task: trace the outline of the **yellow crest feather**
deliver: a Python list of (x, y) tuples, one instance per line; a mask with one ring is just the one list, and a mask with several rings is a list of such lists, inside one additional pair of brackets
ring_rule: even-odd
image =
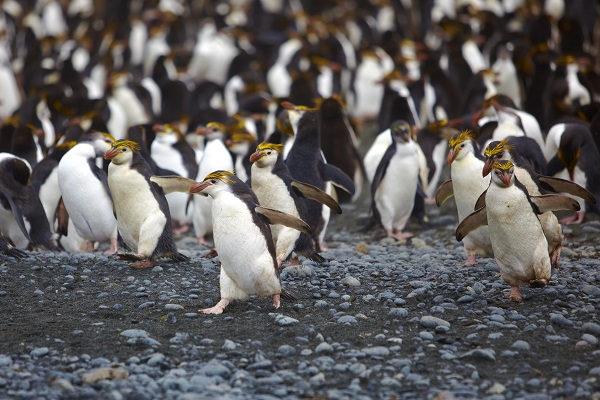
[(225, 170), (219, 170), (208, 174), (205, 178), (204, 181), (213, 179), (217, 179), (227, 183), (234, 183), (234, 180), (228, 177), (235, 176), (233, 172)]
[(136, 142), (129, 140), (125, 140), (124, 139), (113, 142), (112, 147), (115, 148), (121, 148), (125, 147), (130, 149), (131, 151), (135, 153), (139, 152), (140, 148), (140, 145)]
[(503, 171), (507, 171), (511, 169), (514, 166), (512, 162), (508, 160), (498, 160), (500, 161), (496, 161), (493, 165), (493, 168), (496, 169)]
[(491, 148), (489, 144), (484, 151), (484, 155), (489, 158), (497, 155), (503, 152), (504, 151), (514, 150), (516, 148), (512, 145), (508, 144), (509, 138), (505, 138), (505, 139), (498, 143), (492, 148)]
[(457, 135), (453, 137), (449, 140), (449, 146), (453, 148), (454, 148), (461, 143), (462, 143), (468, 140), (473, 140), (474, 142), (474, 136), (471, 130), (466, 129), (461, 132)]
[(266, 142), (262, 142), (257, 146), (257, 150), (260, 151), (268, 150), (272, 150), (276, 151), (281, 154), (283, 150), (284, 145), (282, 144), (278, 144)]

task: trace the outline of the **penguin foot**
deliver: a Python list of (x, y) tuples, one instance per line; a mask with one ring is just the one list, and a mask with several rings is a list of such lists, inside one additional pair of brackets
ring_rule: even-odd
[(130, 266), (132, 268), (136, 269), (140, 269), (152, 267), (156, 264), (155, 263), (153, 260), (142, 260), (144, 261), (139, 261), (131, 263)]
[(562, 246), (559, 246), (553, 250), (550, 254), (550, 258), (552, 268), (560, 269), (559, 261), (561, 252), (562, 250)]
[(391, 230), (386, 230), (386, 232), (387, 236), (395, 239), (399, 241), (402, 241), (414, 236), (414, 233), (393, 231)]
[(535, 288), (541, 288), (545, 287), (548, 283), (548, 280), (544, 278), (540, 279), (535, 279), (530, 281), (530, 287)]
[(110, 255), (111, 254), (116, 254), (118, 250), (117, 238), (113, 239), (111, 239), (111, 243), (110, 248), (103, 253), (104, 254)]
[(216, 249), (212, 249), (203, 257), (208, 258), (214, 258), (218, 256)]
[(280, 299), (280, 294), (274, 294), (272, 297), (272, 303), (275, 308), (279, 308), (281, 304)]
[(190, 227), (189, 224), (182, 224), (177, 227), (176, 229), (174, 226), (172, 230), (173, 234), (182, 234), (188, 232)]
[(147, 258), (144, 254), (126, 253), (119, 253), (121, 254), (117, 254), (117, 257), (122, 260), (131, 261), (139, 261), (143, 260)]
[(559, 223), (567, 225), (575, 224), (579, 224), (583, 222), (585, 214), (585, 212), (579, 211), (575, 212), (572, 216), (561, 219)]
[(509, 295), (508, 298), (511, 301), (517, 302), (521, 302), (522, 300), (522, 296), (519, 287), (515, 286), (516, 287), (511, 287), (511, 290)]
[(464, 266), (474, 266), (477, 264), (476, 255), (469, 255), (466, 262), (465, 261)]
[(198, 310), (197, 313), (202, 314), (221, 314), (227, 306), (229, 304), (229, 300), (223, 299), (221, 299), (216, 305), (210, 308), (202, 309)]
[(93, 252), (94, 250), (94, 242), (92, 241), (86, 241), (85, 244), (85, 248), (84, 252)]

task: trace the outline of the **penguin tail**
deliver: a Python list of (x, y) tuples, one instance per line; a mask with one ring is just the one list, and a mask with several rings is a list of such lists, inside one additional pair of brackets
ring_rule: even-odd
[(301, 255), (312, 261), (314, 261), (320, 264), (326, 263), (328, 260), (323, 257), (319, 254), (315, 252), (310, 252), (312, 253), (303, 254), (299, 254)]
[(298, 299), (295, 295), (282, 287), (281, 292), (281, 297), (284, 299), (292, 301), (297, 301)]
[(182, 254), (178, 252), (170, 252), (172, 253), (167, 253), (162, 255), (162, 256), (171, 260), (179, 262), (188, 261), (189, 259), (189, 257)]

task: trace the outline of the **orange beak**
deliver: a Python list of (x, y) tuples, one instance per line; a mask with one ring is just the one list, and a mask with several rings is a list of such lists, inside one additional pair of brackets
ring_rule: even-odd
[(493, 168), (494, 160), (491, 156), (490, 158), (487, 158), (482, 169), (482, 176), (484, 177), (488, 175), (492, 170)]
[(201, 192), (209, 186), (213, 184), (209, 182), (211, 181), (202, 181), (204, 182), (197, 183), (191, 186), (189, 190), (190, 193), (199, 193), (204, 195), (207, 196), (207, 194)]
[(249, 156), (249, 161), (253, 163), (257, 161), (266, 156), (267, 155), (263, 152), (255, 152)]
[(459, 150), (457, 149), (450, 149), (449, 153), (448, 151), (447, 161), (447, 165), (451, 165), (451, 164), (455, 159), (457, 156), (459, 152)]
[(104, 157), (105, 160), (112, 160), (115, 156), (119, 154), (119, 153), (118, 149), (112, 148), (105, 152)]
[(506, 187), (510, 186), (511, 174), (507, 172), (504, 172), (501, 177), (502, 181), (506, 186)]

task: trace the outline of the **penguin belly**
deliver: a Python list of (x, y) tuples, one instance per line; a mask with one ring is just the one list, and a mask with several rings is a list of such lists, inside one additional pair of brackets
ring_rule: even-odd
[(395, 155), (390, 161), (390, 163), (377, 189), (374, 197), (376, 206), (380, 216), (383, 227), (387, 230), (397, 230), (401, 231), (405, 228), (414, 206), (414, 200), (417, 189), (419, 173), (416, 153), (413, 157), (400, 157)]
[(486, 202), (489, 231), (495, 258), (501, 275), (504, 281), (511, 286), (528, 285), (531, 280), (540, 279), (549, 280), (551, 273), (551, 266), (548, 251), (548, 244), (538, 217), (533, 211), (524, 192), (513, 185), (507, 188), (502, 188), (492, 185), (486, 195)]
[[(6, 238), (9, 238), (13, 243), (16, 248), (22, 250), (27, 248), (29, 244), (29, 241), (22, 232), (17, 223), (14, 215), (11, 209), (6, 209), (0, 205), (0, 234)], [(30, 227), (28, 220), (24, 220), (26, 229), (29, 233)]]
[(89, 168), (87, 163), (87, 159), (82, 157), (71, 157), (67, 153), (62, 159), (58, 167), (58, 182), (65, 206), (79, 236), (87, 240), (102, 242), (117, 238), (117, 223), (113, 214), (113, 204), (103, 185)]
[[(458, 215), (459, 224), (467, 216), (473, 212), (478, 198), (489, 186), (490, 176), (482, 177), (483, 162), (475, 158), (468, 158), (462, 160), (453, 162), (451, 169), (451, 176), (454, 190), (454, 194)], [(469, 256), (472, 253), (483, 256), (492, 256), (493, 252), (490, 240), (488, 226), (482, 226), (467, 235), (463, 240), (464, 246)]]
[(150, 188), (150, 184), (143, 175), (128, 166), (111, 163), (109, 167), (109, 185), (113, 196), (118, 230), (125, 243), (133, 251), (150, 257), (156, 247), (167, 222), (167, 218), (160, 208)]
[[(259, 200), (261, 206), (278, 210), (294, 216), (300, 218), (298, 211), (295, 205), (294, 200), (290, 194), (285, 182), (275, 175), (269, 172), (260, 172), (253, 164), (252, 179), (252, 188)], [(272, 236), (276, 249), (276, 259), (283, 262), (293, 250), (297, 241), (300, 236), (300, 231), (281, 225), (270, 225)]]
[(247, 299), (249, 295), (269, 296), (281, 293), (281, 285), (275, 270), (273, 255), (268, 250), (267, 239), (253, 220), (252, 215), (246, 204), (232, 193), (220, 193), (213, 201), (212, 207), (214, 243), (221, 261), (221, 267), (227, 277), (221, 277), (221, 293), (221, 297), (229, 300), (238, 299)]

